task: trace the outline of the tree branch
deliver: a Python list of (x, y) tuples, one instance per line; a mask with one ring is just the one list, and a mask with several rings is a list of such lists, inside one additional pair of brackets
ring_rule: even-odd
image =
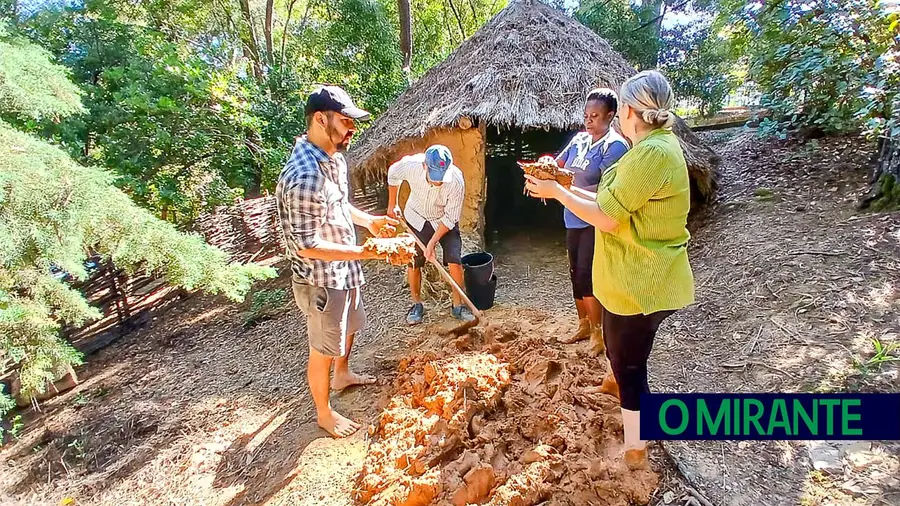
[[(296, 0), (290, 0), (288, 7), (286, 20), (283, 29), (280, 54), (279, 61), (280, 59), (279, 67), (283, 67), (284, 63), (286, 41), (293, 8)], [(310, 0), (307, 4), (307, 14), (309, 11), (309, 7), (312, 3)]]
[(240, 0), (240, 4), (243, 17), (248, 29), (249, 33), (243, 35), (243, 30), (241, 31), (247, 50), (247, 56), (251, 61), (254, 75), (258, 81), (262, 81), (262, 73), (260, 56), (251, 15), (249, 4), (249, 0)]
[(463, 40), (467, 39), (464, 27), (462, 21), (458, 12), (454, 4), (453, 5), (453, 0), (447, 0), (452, 11), (457, 21)]
[(469, 5), (472, 13), (474, 22), (476, 23), (476, 27), (479, 23), (478, 22), (478, 17), (476, 11), (475, 4), (474, 6), (473, 0), (468, 0)]
[[(663, 13), (644, 23), (638, 27), (631, 32), (636, 32), (659, 22), (661, 27), (661, 21), (665, 14), (665, 10)], [(674, 8), (674, 10), (678, 10), (686, 6), (692, 0), (686, 0)]]
[(397, 0), (400, 25), (400, 47), (403, 58), (403, 66), (404, 70), (408, 70), (411, 64), (412, 42), (412, 34), (410, 0)]

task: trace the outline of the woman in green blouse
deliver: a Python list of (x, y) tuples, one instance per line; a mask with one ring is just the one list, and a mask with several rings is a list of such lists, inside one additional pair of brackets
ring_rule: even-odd
[(675, 118), (671, 110), (674, 100), (672, 89), (663, 75), (655, 71), (644, 71), (629, 79), (621, 88), (618, 115), (622, 132), (634, 146), (603, 176), (596, 194), (575, 188), (568, 190), (555, 182), (527, 178), (526, 188), (534, 198), (555, 198), (572, 212), (596, 228), (593, 274), (593, 291), (603, 307), (602, 329), (612, 375), (604, 379), (603, 390), (620, 397), (625, 439), (625, 461), (631, 469), (648, 468), (646, 442), (640, 439), (640, 394), (650, 391), (647, 379), (647, 363), (658, 326), (672, 313), (694, 302), (694, 280), (687, 253), (690, 236), (686, 226), (690, 205), (690, 186), (686, 162), (679, 142), (671, 128)]

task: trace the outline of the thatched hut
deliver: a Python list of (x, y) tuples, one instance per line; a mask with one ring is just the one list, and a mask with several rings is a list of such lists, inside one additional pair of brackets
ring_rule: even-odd
[[(583, 100), (588, 90), (602, 86), (617, 90), (636, 70), (603, 39), (571, 17), (536, 0), (515, 0), (475, 33), (444, 61), (434, 67), (410, 87), (361, 135), (348, 154), (356, 185), (383, 184), (388, 166), (402, 156), (421, 151), (435, 142), (451, 148), (455, 162), (465, 173), (466, 199), (460, 226), (466, 237), (483, 246), (486, 220), (489, 230), (504, 222), (534, 226), (540, 216), (551, 217), (554, 223), (560, 224), (560, 209), (522, 196), (523, 176), (514, 161), (559, 152), (573, 132), (583, 127)], [(718, 156), (700, 143), (681, 119), (675, 129), (682, 142), (694, 184), (694, 201), (703, 203), (714, 193)]]

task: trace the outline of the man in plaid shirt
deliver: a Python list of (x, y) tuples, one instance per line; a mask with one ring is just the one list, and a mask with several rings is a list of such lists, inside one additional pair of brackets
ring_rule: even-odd
[[(349, 356), (355, 333), (364, 327), (366, 316), (360, 289), (365, 282), (360, 260), (376, 257), (358, 245), (354, 225), (365, 227), (375, 236), (387, 222), (395, 226), (399, 222), (391, 218), (372, 216), (350, 205), (347, 165), (343, 155), (355, 131), (355, 120), (368, 118), (369, 113), (356, 107), (343, 89), (327, 86), (316, 90), (308, 99), (306, 106), (307, 134), (298, 139), (278, 181), (276, 196), (288, 257), (291, 261), (293, 294), (297, 305), (306, 316), (310, 353), (307, 373), (310, 389), (316, 406), (319, 425), (335, 437), (345, 437), (356, 431), (360, 425), (336, 412), (330, 406), (329, 389), (341, 390), (349, 386), (375, 383), (373, 377), (354, 373), (349, 368)], [(334, 361), (334, 381), (328, 376)]]

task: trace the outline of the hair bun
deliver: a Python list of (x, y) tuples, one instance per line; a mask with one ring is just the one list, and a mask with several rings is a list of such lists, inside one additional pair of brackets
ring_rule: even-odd
[(649, 109), (642, 112), (642, 117), (645, 123), (653, 126), (662, 127), (670, 127), (674, 122), (674, 116), (668, 109), (659, 109), (655, 110)]

